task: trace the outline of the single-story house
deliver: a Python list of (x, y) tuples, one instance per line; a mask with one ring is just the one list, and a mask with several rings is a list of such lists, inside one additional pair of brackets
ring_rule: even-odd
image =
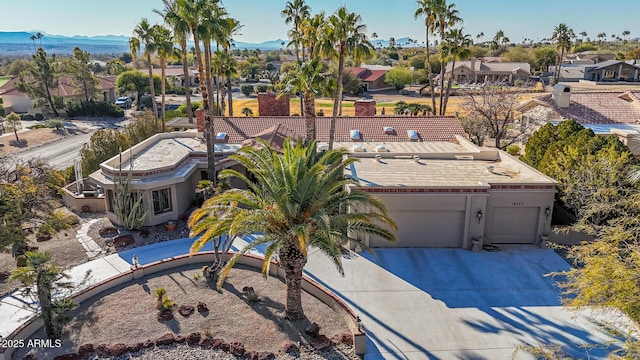
[(584, 80), (599, 82), (616, 82), (620, 81), (635, 82), (639, 82), (640, 67), (622, 61), (614, 60), (608, 60), (594, 65), (585, 67), (584, 74)]
[[(37, 112), (38, 110), (33, 108), (33, 100), (23, 93), (15, 89), (15, 83), (19, 81), (19, 77), (13, 77), (0, 88), (0, 96), (3, 101), (3, 105), (7, 111), (13, 111), (18, 113)], [(116, 80), (116, 76), (97, 76), (99, 81), (98, 86), (99, 93), (95, 100), (113, 102), (116, 100), (116, 88), (115, 84)], [(58, 88), (53, 90), (53, 96), (62, 96), (65, 100), (74, 99), (79, 99), (80, 97), (77, 93), (72, 83), (72, 79), (71, 75), (65, 74), (58, 79)]]
[[(453, 74), (454, 78), (453, 80), (459, 83), (505, 83), (512, 84), (517, 80), (527, 81), (530, 75), (530, 64), (523, 62), (486, 62), (482, 59), (472, 58), (470, 60), (464, 61), (456, 61)], [(445, 79), (448, 79), (451, 74), (451, 68), (454, 63), (450, 62), (446, 65)], [(436, 78), (438, 80), (439, 74)]]
[(565, 54), (563, 60), (563, 64), (587, 65), (591, 65), (599, 63), (610, 60), (614, 60), (616, 54), (599, 54), (595, 51), (586, 51), (582, 52), (569, 54)]
[(365, 67), (345, 67), (345, 71), (348, 71), (352, 73), (356, 76), (361, 79), (364, 91), (375, 91), (387, 89), (392, 88), (385, 81), (385, 76), (389, 69), (383, 68), (385, 69), (372, 69)]
[[(184, 71), (182, 65), (170, 65), (165, 68), (165, 75), (168, 81), (171, 85), (176, 86), (183, 87), (187, 83), (192, 87), (197, 85), (197, 78), (192, 69), (189, 68), (187, 76), (185, 76)], [(154, 75), (160, 76), (162, 72), (160, 68), (154, 68), (152, 71)], [(187, 77), (188, 81), (184, 82)]]

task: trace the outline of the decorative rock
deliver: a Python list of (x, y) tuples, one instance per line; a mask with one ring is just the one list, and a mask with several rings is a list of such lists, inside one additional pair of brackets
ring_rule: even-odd
[(132, 235), (122, 235), (117, 237), (113, 239), (113, 244), (115, 248), (121, 248), (135, 243), (135, 241)]
[(82, 358), (79, 354), (75, 353), (71, 353), (69, 354), (59, 355), (54, 357), (53, 360), (81, 360)]
[(138, 352), (143, 349), (145, 344), (141, 342), (140, 342), (133, 344), (129, 344), (127, 347), (128, 351), (133, 353)]
[(338, 334), (333, 336), (331, 339), (331, 343), (335, 345), (344, 344), (349, 346), (353, 345), (353, 338), (351, 334), (345, 333), (341, 333), (343, 334)]
[(187, 340), (186, 339), (185, 337), (181, 335), (177, 335), (175, 338), (175, 342), (178, 343), (183, 343)]
[(118, 233), (118, 230), (114, 227), (106, 227), (99, 230), (99, 232), (100, 236), (104, 237), (106, 236), (113, 235)]
[(285, 341), (281, 346), (280, 348), (283, 352), (288, 353), (296, 352), (299, 351), (299, 346), (295, 343), (294, 342), (289, 340), (290, 341)]
[(93, 354), (97, 351), (92, 343), (88, 343), (80, 346), (78, 350), (79, 355), (83, 358), (85, 358)]
[(39, 242), (47, 241), (51, 239), (53, 237), (50, 235), (46, 234), (44, 235), (40, 235), (36, 237), (36, 241)]
[(223, 342), (220, 347), (220, 351), (221, 350), (225, 352), (229, 352), (230, 350), (230, 345), (228, 343), (224, 342)]
[(309, 341), (310, 345), (314, 347), (317, 350), (323, 350), (331, 346), (331, 342), (329, 338), (328, 338), (324, 335), (320, 335), (313, 338)]
[(208, 349), (212, 347), (212, 340), (213, 340), (210, 336), (206, 336), (206, 335), (202, 337), (198, 343), (199, 346), (203, 348)]
[(315, 322), (314, 322), (307, 326), (304, 331), (310, 336), (313, 337), (317, 337), (319, 334), (320, 330), (320, 326)]
[(143, 343), (143, 347), (146, 348), (151, 348), (155, 346), (155, 342), (151, 340), (147, 340)]
[(160, 321), (169, 321), (174, 319), (173, 313), (171, 309), (163, 309), (157, 313), (157, 320)]
[(105, 344), (100, 344), (97, 346), (97, 350), (100, 354), (105, 355), (106, 355), (108, 350), (108, 346)]
[(173, 333), (167, 333), (162, 336), (158, 338), (157, 338), (155, 342), (156, 346), (165, 345), (169, 345), (174, 343), (175, 342), (175, 338)]
[(202, 314), (203, 313), (208, 313), (209, 310), (206, 304), (201, 302), (200, 301), (197, 305), (197, 311)]
[(231, 355), (238, 356), (238, 357), (244, 355), (245, 351), (244, 345), (242, 343), (238, 342), (234, 342), (230, 344), (230, 348), (229, 351)]
[(181, 305), (178, 310), (178, 311), (183, 317), (187, 317), (194, 313), (195, 308), (193, 306), (187, 305)]
[(214, 350), (219, 350), (222, 348), (222, 344), (226, 343), (225, 342), (223, 339), (216, 338), (212, 340), (211, 348)]
[(275, 354), (269, 352), (265, 352), (249, 351), (250, 352), (245, 352), (244, 356), (245, 360), (274, 360), (275, 358)]
[(186, 337), (186, 341), (188, 345), (194, 345), (198, 344), (201, 338), (201, 337), (200, 333), (191, 333)]
[(121, 356), (127, 353), (128, 349), (126, 345), (122, 343), (118, 343), (111, 346), (107, 348), (107, 354), (111, 356)]

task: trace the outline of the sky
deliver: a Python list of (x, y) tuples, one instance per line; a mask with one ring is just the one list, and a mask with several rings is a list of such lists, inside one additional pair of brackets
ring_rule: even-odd
[[(528, 38), (534, 41), (549, 37), (557, 24), (564, 22), (577, 33), (584, 31), (593, 39), (599, 33), (620, 35), (623, 30), (631, 31), (631, 37), (640, 37), (640, 0), (615, 0), (608, 2), (589, 0), (453, 0), (464, 21), (464, 30), (474, 38), (481, 33), (485, 34), (483, 40), (488, 40), (501, 28), (513, 43)], [(162, 22), (161, 18), (151, 10), (164, 8), (161, 0), (0, 0), (3, 16), (0, 22), (0, 31), (40, 31), (46, 34), (65, 35), (123, 35), (130, 36), (133, 28), (144, 16), (152, 22)], [(369, 34), (376, 33), (380, 39), (409, 37), (424, 42), (424, 19), (414, 19), (416, 0), (306, 0), (313, 13), (324, 11), (328, 14), (345, 5), (349, 10), (360, 14)], [(240, 21), (244, 25), (236, 41), (257, 43), (270, 40), (285, 39), (288, 28), (280, 14), (287, 0), (223, 0), (224, 5), (230, 15)]]

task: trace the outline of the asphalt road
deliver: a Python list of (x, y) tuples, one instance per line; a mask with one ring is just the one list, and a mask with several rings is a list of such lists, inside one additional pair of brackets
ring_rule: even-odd
[(89, 141), (92, 132), (90, 132), (85, 134), (81, 133), (60, 139), (54, 142), (31, 149), (26, 150), (12, 156), (18, 159), (28, 160), (29, 159), (38, 157), (49, 160), (52, 166), (60, 170), (73, 165), (74, 160), (79, 157), (79, 151), (85, 143)]

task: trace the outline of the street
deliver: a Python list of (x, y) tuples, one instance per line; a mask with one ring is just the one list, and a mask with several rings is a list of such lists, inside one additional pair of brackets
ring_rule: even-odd
[(11, 156), (17, 159), (27, 160), (31, 158), (38, 157), (49, 160), (50, 164), (55, 168), (61, 170), (73, 165), (74, 160), (79, 158), (79, 151), (86, 142), (88, 142), (93, 131), (86, 133), (80, 133), (77, 135), (72, 135), (48, 144), (43, 145), (32, 149), (28, 149), (17, 154)]

